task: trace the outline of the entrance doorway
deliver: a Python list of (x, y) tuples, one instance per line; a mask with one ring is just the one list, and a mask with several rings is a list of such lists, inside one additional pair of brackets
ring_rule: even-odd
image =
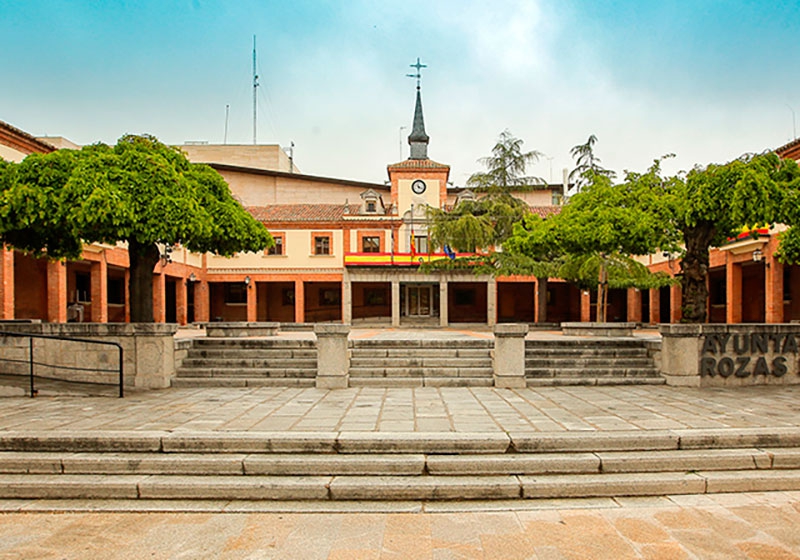
[(432, 285), (407, 285), (405, 301), (406, 306), (405, 313), (407, 317), (430, 317), (432, 314)]

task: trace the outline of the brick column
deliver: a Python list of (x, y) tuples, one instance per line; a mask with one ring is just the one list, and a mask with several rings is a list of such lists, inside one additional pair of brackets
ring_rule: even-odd
[(61, 323), (67, 323), (67, 308), (68, 304), (67, 289), (67, 272), (66, 261), (47, 261), (47, 318), (48, 322)]
[(108, 317), (107, 278), (107, 265), (103, 254), (99, 262), (93, 262), (91, 266), (91, 322), (98, 323), (108, 323)]
[(726, 265), (726, 322), (730, 324), (741, 323), (742, 319), (742, 308), (740, 299), (742, 296), (742, 274), (741, 265), (730, 262), (730, 256), (728, 256), (728, 261)]
[(548, 278), (539, 278), (538, 276), (535, 280), (534, 294), (535, 300), (535, 316), (534, 318), (536, 323), (543, 323), (547, 322), (547, 306)]
[(494, 326), (497, 321), (497, 283), (495, 278), (490, 278), (487, 285), (487, 322), (488, 326)]
[(670, 286), (670, 323), (680, 323), (682, 316), (681, 308), (682, 294), (682, 290), (680, 284), (676, 285)]
[(153, 308), (154, 322), (161, 323), (166, 323), (165, 304), (166, 278), (162, 272), (161, 274), (154, 274), (152, 278), (153, 292)]
[(448, 279), (442, 278), (439, 284), (440, 295), (439, 299), (440, 303), (440, 327), (447, 327), (449, 323), (449, 312), (448, 289)]
[(247, 322), (257, 322), (257, 291), (255, 281), (251, 281), (246, 285), (247, 301)]
[(0, 319), (14, 319), (15, 304), (14, 297), (15, 293), (14, 286), (14, 251), (8, 248), (4, 245), (0, 251)]
[(400, 284), (399, 280), (392, 280), (391, 285), (391, 324), (394, 328), (400, 325)]
[(635, 288), (629, 288), (627, 291), (627, 321), (639, 323), (642, 322), (642, 294), (640, 290)]
[(209, 283), (205, 280), (201, 280), (195, 284), (194, 293), (195, 322), (205, 323), (210, 321), (210, 288)]
[(176, 281), (176, 320), (179, 325), (187, 325), (188, 304), (188, 300), (186, 280), (184, 279), (180, 279)]
[(580, 322), (591, 322), (591, 299), (590, 292), (585, 290), (581, 290), (581, 305)]
[(655, 324), (660, 324), (660, 289), (651, 289), (649, 294), (650, 300), (650, 323)]
[(305, 323), (304, 283), (303, 280), (297, 279), (295, 282), (295, 323)]
[(766, 315), (765, 319), (767, 323), (784, 323), (783, 295), (784, 289), (783, 282), (784, 278), (783, 271), (783, 264), (773, 257), (772, 252), (766, 257), (765, 270), (765, 305)]

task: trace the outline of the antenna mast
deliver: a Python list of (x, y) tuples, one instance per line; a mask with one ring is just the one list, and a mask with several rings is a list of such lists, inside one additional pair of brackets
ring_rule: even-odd
[(227, 144), (228, 127), (229, 117), (229, 113), (230, 105), (226, 103), (225, 112), (225, 118), (224, 135), (223, 144)]
[(254, 34), (253, 41), (253, 66), (252, 70), (253, 74), (253, 145), (257, 144), (257, 89), (259, 85), (256, 64), (256, 37)]

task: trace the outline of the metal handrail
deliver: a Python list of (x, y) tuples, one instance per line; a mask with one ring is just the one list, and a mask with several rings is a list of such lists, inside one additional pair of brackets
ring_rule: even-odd
[[(28, 333), (20, 333), (5, 331), (0, 331), (0, 336), (17, 337), (29, 337), (29, 357), (28, 362), (30, 366), (30, 384), (31, 398), (35, 397), (38, 392), (35, 387), (34, 374), (34, 366), (37, 365), (55, 367), (75, 371), (94, 371), (104, 373), (110, 373), (118, 370), (112, 369), (90, 368), (63, 366), (57, 366), (43, 362), (36, 362), (34, 359), (34, 349), (33, 338), (42, 339), (57, 340), (114, 346), (118, 349), (118, 357), (119, 398), (123, 398), (124, 394), (123, 363), (123, 349), (121, 345), (116, 342), (87, 339), (54, 335), (47, 335)], [(15, 363), (26, 363), (22, 360), (6, 359), (4, 361)]]

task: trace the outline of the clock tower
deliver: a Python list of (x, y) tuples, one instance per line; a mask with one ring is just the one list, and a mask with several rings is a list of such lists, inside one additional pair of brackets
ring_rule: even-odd
[(416, 74), (408, 74), (417, 81), (415, 106), (412, 129), (408, 139), (411, 154), (407, 160), (389, 165), (387, 169), (391, 183), (391, 194), (392, 202), (399, 216), (406, 216), (415, 221), (425, 215), (425, 206), (431, 206), (442, 209), (447, 199), (447, 183), (450, 167), (429, 159), (427, 154), (429, 138), (425, 131), (420, 87), (421, 69), (425, 67), (418, 58), (416, 63), (410, 66), (416, 69)]

